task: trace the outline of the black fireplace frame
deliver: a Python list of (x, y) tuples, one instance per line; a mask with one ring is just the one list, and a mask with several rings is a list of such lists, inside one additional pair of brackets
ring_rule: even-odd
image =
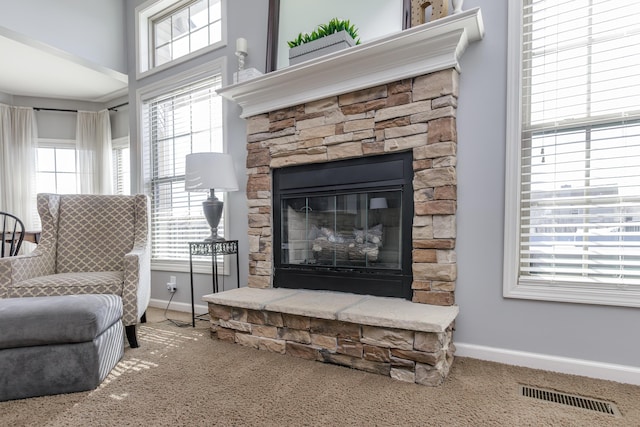
[[(412, 226), (414, 211), (413, 188), (413, 160), (412, 151), (388, 154), (314, 164), (291, 166), (273, 170), (273, 194), (272, 200), (273, 216), (274, 268), (273, 287), (338, 291), (343, 292), (412, 299)], [(282, 225), (281, 198), (294, 195), (308, 196), (342, 194), (347, 190), (383, 190), (390, 189), (402, 191), (401, 241), (400, 243), (402, 256), (399, 269), (354, 268), (316, 265), (282, 264)]]

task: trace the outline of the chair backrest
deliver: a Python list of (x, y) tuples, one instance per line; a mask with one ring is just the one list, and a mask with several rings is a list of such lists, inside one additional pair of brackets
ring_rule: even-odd
[(9, 213), (3, 212), (0, 211), (0, 230), (2, 238), (2, 244), (0, 244), (0, 257), (16, 256), (21, 247), (24, 237), (24, 233), (25, 231), (23, 222), (17, 217)]
[(136, 211), (135, 196), (115, 195), (61, 195), (59, 209), (57, 225), (56, 273), (99, 271), (122, 271), (124, 267), (124, 255), (132, 249), (135, 241)]

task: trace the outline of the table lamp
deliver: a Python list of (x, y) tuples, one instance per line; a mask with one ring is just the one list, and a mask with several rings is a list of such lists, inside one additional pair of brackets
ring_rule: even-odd
[(383, 197), (379, 197), (377, 198), (372, 198), (370, 201), (370, 205), (369, 209), (373, 210), (382, 209), (386, 209), (388, 208), (387, 199)]
[(227, 154), (211, 152), (205, 152), (201, 153), (193, 153), (186, 156), (185, 171), (185, 190), (190, 192), (193, 191), (209, 191), (209, 197), (203, 203), (203, 211), (211, 230), (211, 235), (204, 240), (210, 242), (225, 241), (224, 237), (218, 236), (218, 226), (223, 210), (223, 202), (216, 198), (215, 193), (215, 189), (222, 191), (238, 191), (238, 186), (231, 156)]
[(371, 217), (374, 223), (382, 223), (380, 210), (389, 208), (388, 207), (387, 199), (384, 197), (376, 197), (370, 199), (369, 204), (369, 209), (373, 211)]

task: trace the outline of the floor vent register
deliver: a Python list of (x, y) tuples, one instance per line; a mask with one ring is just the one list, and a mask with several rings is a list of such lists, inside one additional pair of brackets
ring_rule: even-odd
[(596, 399), (575, 395), (534, 387), (524, 385), (520, 385), (520, 395), (526, 397), (547, 401), (570, 406), (592, 411), (615, 416), (621, 416), (620, 412), (614, 403)]

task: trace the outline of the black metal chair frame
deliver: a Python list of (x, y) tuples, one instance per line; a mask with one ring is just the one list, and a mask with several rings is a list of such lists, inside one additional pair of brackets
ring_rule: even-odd
[(0, 211), (0, 216), (2, 219), (2, 225), (0, 229), (2, 234), (2, 243), (0, 246), (0, 257), (11, 256), (17, 255), (24, 239), (25, 231), (24, 224), (19, 218), (12, 214)]

